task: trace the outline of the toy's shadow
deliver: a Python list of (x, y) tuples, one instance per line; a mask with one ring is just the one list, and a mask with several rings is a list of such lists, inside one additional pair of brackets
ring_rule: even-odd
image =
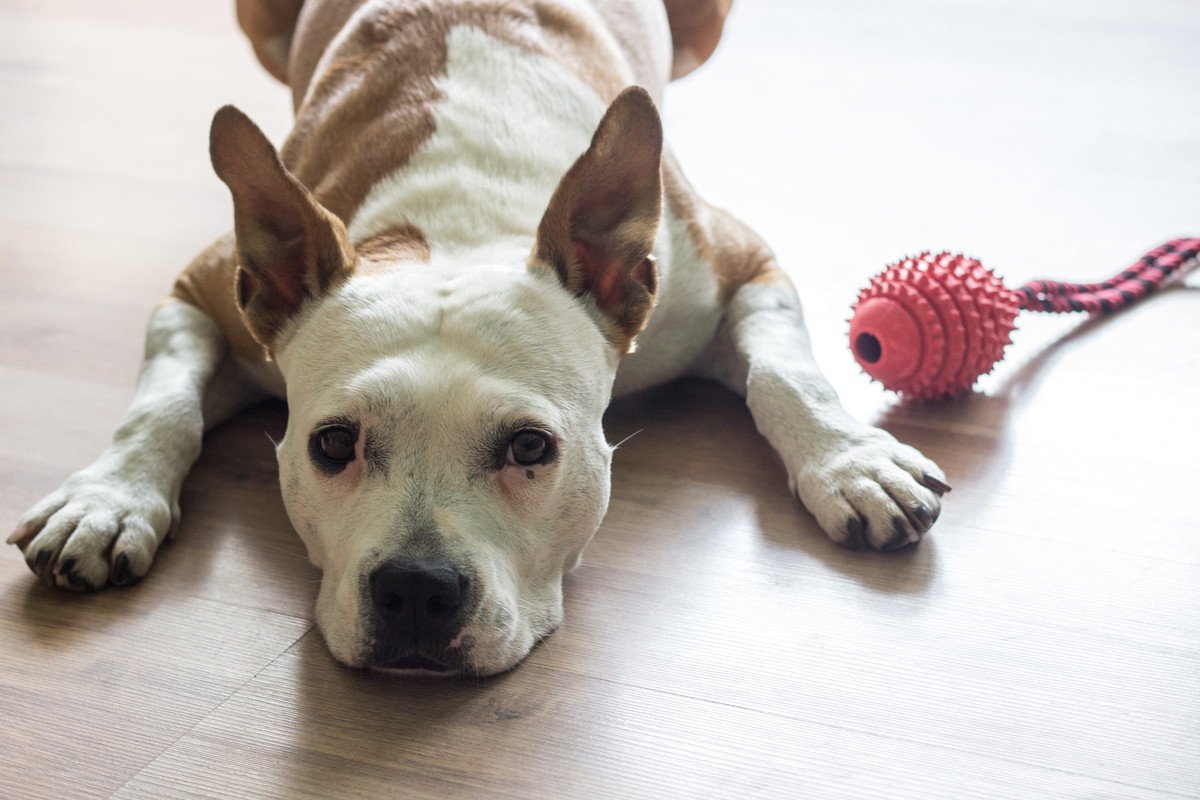
[[(1034, 400), (1039, 386), (1054, 371), (1050, 368), (1077, 347), (1119, 320), (1128, 320), (1147, 309), (1147, 305), (1140, 304), (1113, 317), (1088, 317), (1080, 315), (1032, 320), (1024, 325), (1033, 330), (1022, 330), (992, 374), (983, 377), (971, 392), (956, 398), (937, 401), (915, 401), (891, 397), (872, 422), (926, 453), (944, 468), (952, 485), (960, 484), (975, 489), (987, 486), (991, 477), (1003, 473), (1008, 467), (1010, 439), (1007, 430), (1014, 411)], [(1189, 291), (1192, 287), (1176, 284), (1158, 293)], [(956, 493), (951, 500), (961, 502), (966, 498)]]

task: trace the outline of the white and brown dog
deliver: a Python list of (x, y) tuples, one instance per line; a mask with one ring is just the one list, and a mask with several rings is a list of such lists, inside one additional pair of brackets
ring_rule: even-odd
[(297, 122), (280, 155), (247, 116), (229, 106), (215, 114), (211, 135), (212, 165), (233, 194), (235, 231), (201, 253), (150, 319), (144, 364), (132, 407), (103, 456), (33, 507), (11, 536), (36, 574), (63, 588), (92, 589), (141, 578), (177, 519), (181, 483), (199, 453), (203, 432), (266, 395), (286, 396), (290, 418), (278, 451), (282, 492), (290, 518), (323, 576), (315, 617), (334, 656), (348, 665), (433, 669), (483, 675), (510, 669), (562, 621), (562, 581), (601, 522), (609, 498), (611, 450), (600, 423), (610, 398), (691, 374), (711, 378), (744, 395), (758, 428), (780, 454), (795, 492), (835, 542), (890, 550), (919, 540), (937, 517), (944, 477), (933, 463), (885, 433), (850, 419), (813, 362), (797, 295), (768, 248), (744, 225), (698, 198), (664, 149), (655, 103), (668, 81), (700, 64), (715, 48), (730, 0), (462, 0), (239, 0), (239, 17), (263, 63), (293, 90)]

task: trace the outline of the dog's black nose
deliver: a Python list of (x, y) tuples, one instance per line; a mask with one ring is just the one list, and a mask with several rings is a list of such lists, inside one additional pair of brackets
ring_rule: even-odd
[(390, 629), (389, 633), (408, 639), (413, 643), (425, 636), (448, 633), (462, 605), (467, 586), (467, 577), (449, 562), (404, 557), (385, 561), (374, 569), (369, 576), (371, 599), (383, 623)]

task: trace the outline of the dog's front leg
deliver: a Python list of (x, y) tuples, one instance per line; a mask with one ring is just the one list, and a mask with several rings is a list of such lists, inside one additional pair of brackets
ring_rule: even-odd
[[(216, 323), (206, 313), (185, 302), (171, 299), (154, 311), (147, 330), (145, 356), (132, 406), (122, 421), (111, 444), (95, 463), (69, 477), (62, 487), (42, 499), (21, 520), (8, 541), (20, 546), (31, 569), (48, 582), (72, 589), (97, 589), (110, 582), (124, 585), (146, 574), (160, 544), (179, 517), (178, 500), (182, 481), (199, 454), (204, 427), (204, 395), (226, 351), (225, 339)], [(226, 398), (218, 406), (223, 417), (235, 408)]]
[(814, 362), (798, 296), (787, 277), (776, 268), (770, 267), (735, 292), (726, 310), (706, 372), (745, 396), (756, 425), (782, 458), (793, 490), (833, 540), (850, 548), (895, 549), (919, 540), (940, 514), (940, 495), (947, 490), (941, 470), (916, 450), (898, 442), (886, 432), (857, 422), (843, 409), (835, 393)]

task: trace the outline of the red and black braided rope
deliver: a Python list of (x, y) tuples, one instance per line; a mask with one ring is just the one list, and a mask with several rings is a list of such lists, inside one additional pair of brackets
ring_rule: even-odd
[(1049, 280), (1036, 280), (1028, 282), (1018, 289), (1020, 308), (1029, 310), (1057, 313), (1078, 311), (1104, 315), (1123, 309), (1159, 288), (1172, 277), (1193, 267), (1200, 254), (1200, 237), (1189, 237), (1172, 240), (1152, 250), (1120, 274), (1100, 283), (1072, 283)]

